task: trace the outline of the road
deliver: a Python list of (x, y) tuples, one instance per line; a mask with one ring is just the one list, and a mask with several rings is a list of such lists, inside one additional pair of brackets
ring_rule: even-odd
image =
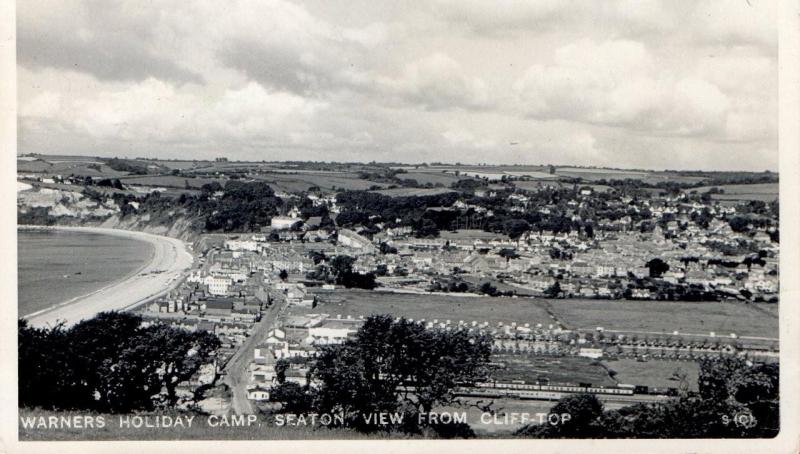
[(251, 334), (224, 367), (225, 377), (224, 382), (230, 387), (232, 394), (231, 410), (236, 414), (250, 414), (254, 413), (253, 405), (247, 397), (247, 386), (250, 380), (249, 366), (253, 360), (255, 347), (265, 339), (267, 333), (274, 324), (277, 318), (285, 309), (287, 305), (285, 298), (279, 297), (273, 297), (273, 304), (265, 310), (260, 321), (254, 327)]

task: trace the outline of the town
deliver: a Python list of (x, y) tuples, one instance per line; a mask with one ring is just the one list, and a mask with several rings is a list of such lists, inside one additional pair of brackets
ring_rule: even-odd
[[(165, 161), (140, 170), (143, 160), (103, 163), (132, 172), (130, 177), (106, 178), (21, 172), (19, 182), (32, 188), (20, 193), (20, 219), (113, 219), (129, 228), (171, 212), (170, 225), (188, 225), (192, 210), (209, 210), (201, 231), (177, 232), (188, 238), (195, 258), (192, 270), (164, 294), (135, 308), (148, 324), (165, 323), (185, 330), (214, 332), (222, 344), (213, 361), (184, 386), (187, 397), (201, 387), (225, 386), (231, 391), (217, 394), (215, 411), (247, 414), (272, 407), (272, 389), (286, 382), (315, 387), (309, 368), (321, 347), (346, 343), (370, 315), (385, 313), (407, 318), (429, 329), (464, 330), (492, 335), (492, 375), (482, 382), (465, 384), (455, 391), (466, 398), (489, 397), (521, 400), (556, 400), (571, 393), (592, 392), (611, 403), (649, 402), (690, 390), (698, 358), (728, 355), (775, 363), (779, 354), (776, 327), (779, 273), (777, 201), (729, 200), (722, 185), (708, 184), (720, 175), (697, 179), (680, 175), (656, 184), (606, 174), (589, 181), (574, 175), (522, 172), (474, 173), (447, 166), (423, 169), (376, 166), (350, 181), (393, 182), (362, 189), (324, 189), (314, 184), (294, 191), (263, 181), (275, 168), (220, 162), (168, 171), (169, 177), (140, 177), (141, 173), (164, 171)], [(750, 186), (759, 187), (773, 175), (749, 174)], [(158, 182), (182, 181), (184, 188), (157, 186)], [(427, 185), (408, 177), (429, 177)], [(250, 201), (269, 202), (253, 209)]]

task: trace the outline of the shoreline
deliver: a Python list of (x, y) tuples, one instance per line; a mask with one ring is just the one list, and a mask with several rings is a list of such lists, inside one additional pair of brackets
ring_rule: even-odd
[(124, 311), (152, 300), (170, 291), (178, 285), (193, 263), (194, 257), (188, 250), (185, 243), (179, 239), (142, 232), (98, 227), (46, 226), (20, 225), (17, 230), (40, 231), (70, 231), (110, 235), (143, 241), (151, 245), (152, 249), (150, 260), (133, 272), (101, 288), (84, 295), (76, 297), (24, 316), (19, 317), (27, 320), (33, 326), (41, 327), (52, 326), (60, 322), (70, 326), (82, 320), (90, 318), (100, 312), (113, 310)]

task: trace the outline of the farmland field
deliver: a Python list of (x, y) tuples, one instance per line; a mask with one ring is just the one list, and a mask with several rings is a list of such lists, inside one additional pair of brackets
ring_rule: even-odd
[[(740, 200), (745, 201), (752, 200), (768, 202), (772, 201), (778, 198), (779, 192), (779, 183), (764, 183), (762, 184), (743, 184), (725, 185), (715, 186), (718, 188), (724, 190), (724, 194), (712, 194), (712, 198), (716, 200), (723, 200), (732, 201)], [(696, 189), (698, 193), (707, 192), (712, 186), (704, 186)]]
[(503, 172), (511, 176), (519, 177), (523, 176), (527, 176), (533, 178), (547, 180), (553, 179), (557, 179), (559, 175), (551, 174), (546, 171), (507, 171)]
[(570, 329), (594, 329), (601, 326), (608, 330), (635, 332), (665, 333), (669, 334), (676, 330), (683, 334), (707, 334), (712, 331), (723, 337), (735, 332), (738, 336), (777, 337), (778, 327), (778, 320), (748, 305), (729, 302), (697, 302), (639, 301), (609, 300), (575, 300), (549, 300), (551, 309), (558, 319)]
[(653, 360), (645, 362), (625, 358), (613, 361), (604, 361), (608, 368), (617, 372), (615, 380), (620, 383), (661, 388), (679, 387), (679, 380), (669, 380), (678, 368), (686, 373), (690, 391), (698, 390), (699, 363), (695, 361), (667, 361)]
[(620, 179), (634, 179), (653, 184), (663, 182), (690, 183), (696, 183), (708, 179), (704, 177), (684, 175), (668, 172), (626, 170), (595, 168), (584, 168), (562, 167), (557, 169), (557, 175), (562, 176), (576, 178), (581, 178), (587, 181), (595, 181), (603, 179), (609, 180)]
[(358, 178), (358, 175), (353, 173), (305, 173), (301, 172), (290, 174), (277, 172), (268, 174), (258, 175), (256, 179), (268, 182), (274, 189), (289, 192), (294, 192), (307, 191), (310, 187), (315, 186), (325, 190), (330, 190), (334, 188), (348, 190), (367, 190), (374, 186), (385, 187), (389, 185)]
[(425, 196), (443, 194), (455, 191), (447, 188), (395, 188), (393, 189), (386, 189), (373, 191), (373, 192), (391, 197)]
[(66, 176), (73, 175), (82, 177), (87, 176), (106, 178), (112, 178), (124, 175), (127, 173), (116, 171), (98, 161), (86, 157), (82, 160), (72, 159), (51, 161), (37, 160), (30, 161), (26, 160), (17, 160), (17, 171), (23, 173), (43, 173), (47, 175), (59, 175)]
[(200, 167), (208, 165), (208, 162), (198, 161), (179, 161), (161, 160), (157, 160), (152, 162), (155, 164), (170, 169), (177, 169), (182, 170), (191, 169), (195, 167)]
[(448, 187), (452, 183), (461, 179), (461, 178), (456, 175), (438, 172), (409, 172), (407, 173), (403, 173), (397, 174), (397, 178), (401, 179), (412, 179), (417, 181), (420, 185), (424, 185), (428, 183), (435, 184), (440, 183)]
[(419, 319), (444, 321), (448, 319), (455, 323), (461, 320), (468, 322), (476, 321), (480, 323), (486, 321), (493, 325), (502, 322), (508, 324), (512, 322), (533, 324), (537, 323), (548, 324), (552, 321), (538, 300), (519, 298), (466, 297), (426, 294), (406, 294), (372, 291), (346, 290), (337, 290), (329, 296), (322, 296), (322, 302), (313, 309), (297, 307), (290, 308), (290, 312), (296, 315), (311, 313), (325, 313), (333, 316), (338, 315), (365, 316), (385, 313)]
[(206, 178), (199, 177), (193, 178), (188, 178), (180, 176), (173, 176), (140, 176), (125, 178), (120, 180), (125, 184), (148, 186), (158, 186), (184, 189), (187, 185), (191, 188), (199, 188), (208, 183), (217, 182), (224, 186), (226, 180), (222, 179)]

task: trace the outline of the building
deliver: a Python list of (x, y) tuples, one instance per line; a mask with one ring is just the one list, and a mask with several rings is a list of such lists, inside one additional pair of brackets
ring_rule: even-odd
[(220, 298), (216, 299), (211, 299), (206, 302), (206, 307), (205, 311), (207, 315), (222, 316), (231, 316), (232, 311), (234, 306), (233, 300), (226, 298)]
[(208, 292), (213, 295), (224, 296), (228, 295), (229, 289), (233, 282), (229, 277), (215, 276), (212, 275), (205, 278), (203, 283), (208, 286)]
[(225, 242), (225, 246), (228, 250), (235, 251), (243, 251), (258, 252), (259, 248), (258, 242), (254, 240), (228, 240)]
[(372, 253), (376, 250), (370, 240), (362, 236), (351, 230), (345, 229), (338, 230), (337, 241), (338, 243), (343, 246), (358, 250), (359, 252)]
[(339, 344), (343, 343), (351, 336), (355, 334), (361, 324), (361, 321), (351, 320), (347, 320), (327, 319), (320, 325), (308, 328), (309, 339), (313, 345), (322, 345)]
[(276, 216), (271, 219), (270, 226), (272, 230), (286, 230), (291, 229), (294, 224), (301, 221), (297, 218), (286, 216)]

